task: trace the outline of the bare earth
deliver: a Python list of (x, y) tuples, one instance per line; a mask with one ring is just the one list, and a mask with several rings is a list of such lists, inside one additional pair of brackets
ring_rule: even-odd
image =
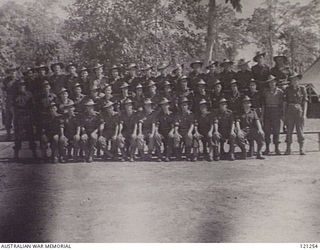
[(210, 163), (204, 161), (195, 163), (188, 162), (152, 163), (141, 162), (129, 163), (96, 162), (92, 164), (44, 164), (13, 163), (4, 158), (12, 155), (10, 144), (0, 143), (0, 150), (0, 242), (7, 242), (143, 242), (320, 242), (320, 173), (319, 154), (315, 137), (310, 139), (307, 156), (294, 155), (290, 156), (271, 156), (265, 161), (254, 160), (229, 162), (225, 161)]

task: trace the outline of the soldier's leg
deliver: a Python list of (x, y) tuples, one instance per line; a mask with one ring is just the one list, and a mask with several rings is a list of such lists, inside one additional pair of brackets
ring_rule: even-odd
[[(265, 115), (264, 122), (264, 130), (265, 134), (266, 148), (264, 153), (265, 155), (269, 155), (270, 151), (271, 136), (272, 130), (272, 126), (273, 122), (271, 118), (269, 113), (267, 114), (269, 115)], [(270, 110), (266, 110), (266, 112), (270, 112), (268, 111)]]
[(153, 141), (153, 147), (154, 147), (157, 158), (157, 160), (159, 163), (162, 159), (161, 147), (162, 145), (162, 136), (158, 133), (157, 132), (154, 136)]
[(215, 161), (219, 161), (220, 159), (220, 153), (219, 149), (220, 143), (225, 143), (220, 141), (222, 141), (220, 134), (218, 135), (219, 134), (214, 134), (212, 138), (212, 146), (213, 154), (213, 158)]
[(242, 159), (246, 159), (247, 155), (246, 148), (246, 139), (247, 133), (244, 131), (242, 131), (242, 135), (237, 134), (236, 137), (235, 143), (236, 141), (236, 143), (240, 148), (242, 152)]
[(86, 160), (89, 156), (89, 138), (87, 134), (85, 133), (81, 135), (80, 142), (80, 148), (84, 153)]
[(73, 154), (73, 158), (76, 160), (78, 160), (79, 156), (80, 144), (80, 137), (76, 135), (74, 136), (73, 136), (72, 140)]
[(48, 158), (48, 157), (47, 153), (49, 140), (47, 135), (46, 135), (45, 131), (42, 131), (41, 134), (40, 140), (41, 156), (43, 160), (47, 160)]
[(60, 155), (59, 159), (61, 163), (65, 163), (66, 161), (67, 152), (69, 144), (68, 141), (67, 137), (64, 136), (63, 138), (62, 135), (59, 139), (59, 144), (58, 142), (59, 150), (59, 157)]
[(116, 138), (116, 143), (118, 148), (120, 149), (121, 155), (120, 160), (123, 161), (127, 160), (127, 156), (128, 157), (126, 148), (127, 148), (130, 146), (125, 144), (127, 144), (126, 139), (124, 136), (120, 135)]
[(305, 140), (304, 133), (304, 124), (305, 122), (301, 112), (297, 118), (296, 125), (297, 137), (298, 139), (300, 155), (304, 155), (306, 154), (304, 150), (304, 144)]
[(185, 146), (185, 152), (187, 160), (191, 160), (192, 156), (191, 155), (191, 149), (193, 146), (193, 137), (192, 135), (188, 135), (188, 133), (184, 133), (183, 137)]
[(165, 161), (168, 162), (170, 161), (170, 157), (172, 156), (173, 152), (173, 139), (172, 137), (168, 135), (162, 134), (164, 149), (163, 154), (164, 152), (165, 157)]
[(7, 132), (7, 140), (9, 140), (12, 138), (10, 137), (13, 121), (13, 111), (12, 107), (8, 106), (6, 106), (5, 113), (6, 113), (5, 116), (5, 128)]
[(23, 127), (21, 126), (19, 121), (18, 119), (14, 121), (14, 148), (14, 157), (17, 161), (19, 158), (19, 151), (21, 150), (22, 140)]
[(97, 149), (101, 149), (104, 153), (104, 157), (107, 158), (107, 148), (108, 144), (107, 144), (108, 142), (105, 136), (101, 135), (102, 136), (99, 136), (97, 143)]
[(251, 129), (249, 134), (248, 137), (249, 137), (251, 141), (252, 140), (256, 141), (257, 145), (257, 159), (264, 159), (264, 157), (262, 157), (262, 148), (264, 144), (264, 139), (263, 135), (259, 134), (257, 129)]
[(229, 158), (232, 162), (233, 161), (235, 160), (234, 151), (235, 153), (235, 148), (236, 136), (234, 135), (230, 135), (228, 139), (229, 145), (230, 145)]
[(90, 134), (89, 143), (89, 156), (88, 154), (87, 162), (89, 162), (89, 163), (93, 161), (93, 157), (95, 149), (97, 145), (98, 137), (98, 135), (94, 133), (92, 133)]
[[(129, 161), (132, 162), (134, 161), (135, 153), (138, 146), (138, 140), (136, 136), (132, 137), (133, 136), (128, 136), (129, 148), (128, 146), (129, 150), (129, 157), (130, 157)], [(141, 143), (141, 140), (140, 141)]]
[(59, 157), (59, 135), (53, 135), (50, 142), (50, 145), (52, 153), (52, 162), (54, 163), (58, 163)]
[[(144, 150), (145, 149), (145, 145), (149, 146), (150, 142), (149, 141), (150, 139), (148, 134), (143, 134), (145, 135), (138, 135), (136, 140), (138, 152), (142, 159), (146, 160), (150, 160), (151, 158), (152, 148), (151, 148), (151, 151), (148, 147), (148, 152), (146, 156)], [(151, 147), (152, 147), (153, 147), (152, 143), (154, 142), (151, 142)]]
[(279, 113), (274, 117), (273, 124), (273, 142), (275, 146), (275, 154), (277, 155), (281, 155), (280, 148), (279, 150), (280, 138), (281, 120), (280, 114)]
[(35, 140), (36, 140), (34, 131), (33, 126), (33, 122), (30, 120), (26, 126), (26, 133), (29, 143), (29, 147), (32, 152), (33, 158), (37, 158), (36, 148), (36, 144)]
[(292, 154), (291, 153), (291, 148), (293, 132), (295, 125), (295, 118), (293, 109), (289, 106), (287, 111), (286, 118), (287, 133), (286, 138), (287, 146), (285, 154), (288, 155)]

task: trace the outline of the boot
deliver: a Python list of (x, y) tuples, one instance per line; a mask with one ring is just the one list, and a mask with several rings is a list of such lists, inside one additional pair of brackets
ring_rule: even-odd
[(126, 152), (124, 148), (120, 148), (121, 154), (120, 161), (124, 162), (125, 161), (127, 160)]
[(75, 148), (74, 147), (74, 152), (73, 157), (75, 161), (76, 159), (76, 162), (79, 158), (79, 149)]
[(287, 147), (285, 153), (285, 155), (291, 155), (291, 144), (289, 143), (287, 143)]
[(224, 143), (221, 143), (220, 146), (220, 156), (226, 155), (225, 154), (224, 147)]
[(281, 155), (281, 152), (279, 148), (279, 144), (277, 144), (279, 143), (275, 144), (275, 154), (277, 155)]
[(219, 149), (218, 146), (214, 146), (213, 149), (213, 157), (214, 161), (219, 161), (220, 159)]
[(262, 156), (262, 153), (260, 149), (257, 153), (257, 157), (256, 158), (258, 159), (263, 160), (266, 158)]
[(234, 161), (235, 159), (234, 151), (235, 149), (233, 144), (230, 144), (230, 146), (229, 157), (230, 161)]
[[(250, 143), (249, 148), (248, 157), (253, 157), (254, 153), (254, 144), (252, 143)], [(244, 150), (245, 152), (245, 149)]]
[(92, 163), (93, 161), (93, 149), (90, 149), (88, 153), (87, 161), (88, 163)]
[(185, 153), (187, 161), (191, 161), (191, 157), (192, 159), (191, 154), (191, 148), (189, 147), (185, 147)]
[(300, 143), (299, 145), (300, 147), (300, 155), (306, 155), (305, 151), (304, 150), (304, 143)]
[[(242, 151), (241, 155), (241, 159), (246, 160), (247, 156), (247, 154), (245, 146), (241, 147), (241, 153)], [(250, 151), (249, 154), (250, 156)]]
[(156, 148), (156, 150), (157, 162), (161, 162), (162, 161), (162, 157), (161, 150), (160, 148)]
[(269, 155), (270, 153), (270, 145), (268, 142), (266, 145), (266, 148), (264, 152), (263, 151), (263, 155)]
[(192, 161), (195, 162), (198, 160), (198, 154), (199, 156), (198, 148), (194, 148), (193, 151)]

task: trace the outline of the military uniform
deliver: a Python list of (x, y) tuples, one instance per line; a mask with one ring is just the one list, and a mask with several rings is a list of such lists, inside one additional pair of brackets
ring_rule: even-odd
[(259, 91), (263, 91), (266, 86), (265, 87), (265, 82), (267, 81), (270, 74), (270, 68), (266, 65), (261, 65), (257, 64), (252, 67), (252, 72), (253, 78), (257, 83), (257, 88)]
[(61, 89), (66, 87), (66, 75), (62, 74), (53, 74), (53, 75), (49, 77), (49, 80), (52, 91), (54, 94), (55, 92), (56, 96)]
[(239, 114), (241, 111), (241, 102), (242, 96), (240, 92), (238, 91), (236, 92), (234, 92), (230, 93), (227, 100), (228, 100), (228, 106), (233, 113), (235, 114)]
[(241, 93), (242, 94), (246, 94), (248, 92), (249, 86), (248, 86), (250, 82), (253, 77), (253, 75), (251, 71), (249, 70), (245, 70), (243, 71), (239, 71), (235, 74), (235, 78), (238, 84), (239, 90)]

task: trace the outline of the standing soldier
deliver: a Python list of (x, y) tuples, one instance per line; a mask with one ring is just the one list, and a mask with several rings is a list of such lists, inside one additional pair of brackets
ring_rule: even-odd
[[(160, 135), (156, 132), (156, 128), (157, 112), (154, 111), (152, 107), (153, 103), (152, 103), (151, 99), (147, 98), (144, 102), (144, 110), (138, 114), (137, 131), (137, 145), (139, 153), (142, 157), (147, 160), (151, 160), (152, 154), (155, 149), (158, 159), (156, 160), (161, 161), (161, 139)], [(146, 144), (148, 151), (147, 156), (144, 156), (144, 148)]]
[(177, 99), (175, 93), (173, 93), (172, 89), (172, 85), (169, 81), (165, 81), (163, 84), (163, 92), (162, 97), (167, 99), (169, 102), (170, 110), (175, 113), (177, 111), (178, 107)]
[(66, 66), (66, 70), (68, 74), (66, 76), (66, 87), (70, 94), (71, 93), (72, 93), (75, 84), (78, 83), (78, 79), (79, 77), (77, 71), (77, 64), (71, 62)]
[[(98, 142), (99, 148), (100, 148), (104, 151), (104, 155), (105, 159), (109, 158), (113, 159), (116, 157), (118, 148), (117, 141), (119, 126), (119, 124), (120, 118), (118, 113), (114, 111), (114, 103), (110, 101), (107, 101), (103, 107), (103, 110), (101, 114), (102, 122), (100, 126), (99, 131), (100, 137), (99, 135)], [(110, 150), (107, 149), (110, 144)]]
[(169, 65), (163, 62), (163, 63), (160, 64), (157, 69), (159, 73), (159, 75), (155, 78), (154, 82), (155, 80), (157, 87), (161, 93), (163, 91), (164, 85), (163, 87), (164, 82), (168, 80), (168, 75), (167, 77), (166, 69), (167, 69)]
[(140, 80), (138, 76), (137, 75), (137, 68), (138, 68), (136, 64), (134, 63), (130, 63), (127, 69), (128, 71), (128, 75), (124, 77), (124, 82), (126, 82), (129, 86), (129, 90), (132, 92), (134, 92), (137, 84), (140, 83)]
[(82, 67), (79, 72), (80, 76), (79, 77), (79, 84), (82, 86), (83, 94), (87, 96), (88, 95), (90, 95), (90, 84), (89, 69), (85, 67)]
[(163, 97), (159, 104), (160, 104), (161, 110), (158, 116), (157, 122), (159, 127), (159, 132), (162, 138), (162, 141), (164, 146), (164, 150), (163, 154), (165, 155), (165, 162), (169, 162), (170, 160), (170, 156), (172, 156), (173, 152), (173, 131), (175, 119), (175, 115), (170, 109), (170, 101), (165, 97)]
[(140, 84), (139, 83), (136, 87), (136, 90), (135, 95), (133, 99), (134, 109), (138, 111), (142, 111), (143, 110), (144, 102), (145, 98), (146, 98), (143, 92), (143, 86)]
[(35, 158), (37, 157), (36, 152), (36, 147), (33, 129), (33, 124), (32, 120), (33, 116), (32, 109), (33, 111), (34, 105), (33, 98), (31, 92), (26, 90), (26, 83), (22, 80), (19, 84), (17, 95), (14, 98), (13, 104), (14, 112), (14, 120), (13, 118), (14, 128), (15, 139), (14, 148), (14, 157), (17, 161), (19, 158), (19, 153), (23, 139), (24, 131), (27, 137), (29, 142), (29, 146), (32, 151), (33, 157)]
[(97, 87), (99, 86), (93, 86), (90, 91), (89, 99), (90, 98), (96, 105), (95, 106), (95, 110), (99, 112), (100, 111), (102, 107), (100, 106), (101, 102), (101, 101), (104, 97), (104, 93), (102, 93), (100, 88)]
[(275, 62), (275, 66), (271, 68), (270, 72), (276, 79), (278, 84), (282, 82), (283, 80), (287, 80), (288, 78), (291, 74), (292, 73), (288, 65), (288, 60), (286, 56), (282, 55), (278, 55), (273, 58), (274, 62)]
[(263, 96), (263, 104), (264, 124), (264, 128), (266, 145), (266, 149), (264, 153), (265, 155), (269, 155), (270, 153), (271, 133), (273, 136), (273, 142), (275, 146), (275, 151), (276, 155), (281, 155), (279, 147), (279, 143), (280, 143), (279, 139), (281, 123), (281, 118), (283, 115), (283, 91), (276, 86), (276, 78), (271, 75), (268, 81), (269, 88), (266, 89)]
[(105, 75), (103, 73), (103, 65), (99, 63), (96, 63), (92, 69), (93, 71), (93, 75), (90, 82), (90, 89), (96, 88), (100, 91), (104, 88), (107, 83), (107, 79)]
[(181, 159), (182, 148), (182, 144), (183, 142), (185, 148), (185, 152), (187, 160), (192, 160), (192, 156), (191, 151), (194, 145), (194, 138), (193, 136), (195, 124), (195, 118), (194, 114), (190, 111), (189, 106), (189, 102), (188, 98), (184, 97), (182, 97), (180, 101), (180, 107), (181, 111), (177, 114), (176, 114), (174, 134), (174, 146), (175, 154), (179, 160), (180, 159)]
[(23, 78), (26, 84), (26, 87), (28, 91), (30, 91), (34, 98), (37, 90), (35, 74), (35, 69), (30, 67), (27, 67), (25, 71), (23, 73)]
[[(236, 120), (236, 127), (238, 144), (242, 151), (244, 160), (246, 157), (246, 151), (245, 144), (246, 138), (249, 142), (251, 144), (250, 149), (253, 150), (252, 144), (256, 141), (257, 145), (257, 159), (262, 159), (260, 160), (266, 159), (262, 155), (262, 149), (264, 142), (264, 133), (259, 119), (256, 112), (251, 108), (251, 101), (249, 97), (245, 96), (242, 101), (243, 110), (240, 114)], [(253, 156), (253, 151), (249, 152), (249, 157)]]
[(229, 154), (229, 158), (231, 161), (235, 160), (234, 152), (235, 146), (235, 140), (236, 138), (234, 122), (234, 116), (231, 110), (227, 106), (227, 99), (223, 98), (219, 100), (219, 106), (218, 110), (214, 113), (214, 123), (211, 129), (208, 134), (212, 140), (213, 150), (213, 156), (215, 161), (219, 161), (221, 157), (225, 154), (224, 147), (225, 141), (230, 145)]
[(209, 93), (207, 93), (207, 85), (205, 81), (201, 79), (200, 79), (198, 83), (197, 84), (197, 90), (194, 96), (193, 101), (192, 111), (196, 114), (198, 114), (200, 113), (200, 109), (199, 102), (204, 99), (205, 101), (206, 99), (206, 104), (208, 108), (211, 108), (211, 102)]
[[(208, 135), (210, 130), (212, 129), (213, 123), (213, 117), (211, 112), (209, 112), (208, 108), (209, 104), (206, 99), (203, 99), (199, 101), (197, 105), (199, 106), (199, 113), (196, 114), (196, 120), (198, 124), (198, 130), (201, 136), (201, 139), (203, 147), (203, 154), (205, 158), (209, 161), (212, 161), (212, 147), (211, 143), (212, 143)], [(208, 147), (210, 151), (208, 153)]]
[(66, 88), (61, 88), (59, 92), (58, 93), (58, 98), (57, 100), (58, 110), (61, 114), (62, 113), (66, 110), (63, 108), (67, 105), (71, 105), (69, 104), (74, 102), (69, 98), (69, 96), (68, 92)]
[(188, 76), (189, 82), (189, 88), (194, 92), (196, 92), (197, 88), (197, 83), (202, 79), (205, 77), (202, 71), (203, 62), (199, 60), (198, 60), (191, 62), (190, 66), (192, 70), (189, 74)]
[(237, 81), (233, 79), (231, 82), (231, 92), (228, 97), (228, 101), (229, 105), (228, 105), (229, 107), (235, 115), (240, 113), (241, 109), (241, 98), (242, 98), (241, 94), (238, 89), (238, 85)]
[(64, 106), (65, 111), (64, 114), (62, 125), (63, 129), (61, 131), (61, 135), (59, 141), (60, 158), (60, 162), (63, 163), (68, 160), (72, 158), (74, 159), (78, 159), (79, 155), (80, 143), (80, 134), (81, 130), (79, 118), (80, 117), (75, 114), (75, 107), (73, 102), (70, 103)]
[(208, 70), (208, 74), (207, 72), (204, 77), (204, 81), (207, 83), (208, 91), (211, 92), (212, 92), (216, 83), (218, 82), (219, 78), (219, 74), (218, 70), (219, 62), (217, 61), (210, 61), (207, 67), (205, 68)]
[(259, 118), (262, 118), (262, 93), (257, 90), (257, 88), (256, 81), (253, 79), (250, 80), (249, 86), (248, 95), (251, 100), (251, 108), (255, 109), (256, 112)]
[(41, 64), (35, 68), (36, 76), (35, 83), (36, 81), (35, 88), (34, 93), (35, 91), (36, 95), (40, 93), (42, 89), (42, 83), (45, 81), (49, 81), (49, 69), (46, 65), (42, 64)]
[(291, 153), (292, 135), (294, 128), (296, 128), (297, 135), (300, 148), (300, 155), (305, 155), (304, 146), (304, 135), (303, 131), (307, 113), (307, 102), (308, 100), (306, 90), (304, 86), (299, 86), (299, 81), (302, 77), (302, 75), (295, 73), (289, 76), (290, 86), (285, 90), (285, 107), (284, 111), (287, 127), (287, 136), (286, 140), (287, 144), (287, 148), (285, 154), (290, 155)]
[(231, 91), (231, 83), (234, 78), (236, 73), (232, 70), (232, 66), (234, 63), (234, 62), (227, 59), (224, 59), (222, 63), (220, 65), (223, 69), (221, 73), (220, 74), (220, 79), (222, 86), (222, 90), (224, 94), (229, 95)]
[(125, 108), (125, 104), (124, 106), (125, 101), (129, 98), (131, 98), (131, 95), (129, 93), (129, 85), (125, 82), (123, 82), (120, 88), (121, 89), (121, 93), (119, 97), (118, 98), (118, 110), (120, 110), (120, 112), (124, 110)]
[(113, 96), (113, 92), (112, 87), (111, 85), (107, 84), (104, 89), (104, 95), (103, 97), (99, 99), (99, 103), (97, 104), (100, 108), (100, 110), (103, 109), (103, 108), (106, 104), (110, 102), (114, 103), (113, 107), (111, 108), (115, 108), (117, 112), (118, 110), (117, 103), (117, 99)]
[(247, 94), (249, 88), (249, 84), (251, 80), (253, 77), (251, 70), (250, 70), (248, 65), (250, 61), (245, 61), (245, 59), (240, 59), (237, 66), (238, 66), (239, 69), (240, 70), (236, 73), (235, 78), (238, 83), (239, 90), (241, 93), (242, 94)]
[(137, 127), (136, 122), (136, 113), (133, 109), (133, 107), (131, 99), (127, 98), (124, 102), (124, 110), (125, 111), (121, 112), (120, 119), (119, 127), (118, 142), (119, 147), (121, 151), (122, 160), (123, 162), (129, 158), (130, 163), (134, 161), (134, 157), (136, 146)]
[(4, 95), (5, 117), (5, 128), (7, 132), (6, 140), (10, 140), (11, 138), (11, 132), (13, 120), (13, 105), (15, 96), (16, 96), (19, 83), (18, 74), (17, 70), (18, 71), (19, 67), (13, 66), (10, 67), (10, 68), (5, 71), (8, 75), (3, 81), (3, 85), (2, 90)]
[(215, 85), (213, 91), (211, 95), (211, 99), (212, 109), (213, 111), (218, 109), (219, 107), (219, 103), (222, 98), (225, 98), (225, 94), (222, 91), (222, 86), (220, 81), (218, 80)]
[(156, 83), (154, 81), (150, 80), (147, 86), (147, 92), (146, 96), (152, 101), (153, 108), (157, 111), (159, 110), (158, 104), (159, 106), (160, 98), (161, 98), (158, 92), (157, 91)]
[(112, 89), (112, 91), (115, 96), (116, 97), (120, 95), (121, 91), (120, 87), (122, 83), (123, 80), (120, 75), (120, 70), (118, 66), (117, 65), (113, 65), (110, 70), (111, 72), (111, 76), (109, 80), (109, 83)]
[(175, 92), (177, 92), (179, 88), (178, 86), (179, 84), (180, 79), (183, 77), (183, 71), (184, 65), (182, 64), (178, 64), (173, 67), (173, 68), (171, 76), (168, 76), (168, 81), (172, 83), (172, 90)]
[(51, 86), (52, 91), (57, 95), (58, 93), (61, 89), (66, 87), (66, 76), (62, 71), (64, 67), (64, 64), (60, 62), (54, 62), (56, 63), (52, 63), (50, 67), (54, 74), (49, 77), (49, 81)]
[(266, 86), (265, 87), (265, 82), (267, 81), (270, 74), (270, 69), (265, 63), (265, 59), (266, 53), (264, 52), (260, 52), (258, 51), (252, 60), (258, 63), (252, 67), (252, 71), (253, 77), (256, 81), (258, 90), (261, 91), (263, 91)]
[(80, 112), (84, 111), (84, 103), (86, 99), (86, 97), (82, 92), (82, 85), (81, 87), (80, 83), (75, 83), (74, 86), (72, 93), (73, 93), (71, 99), (73, 100), (74, 104), (75, 112), (78, 113), (82, 113)]
[(90, 163), (93, 161), (93, 157), (98, 138), (98, 130), (101, 123), (99, 115), (94, 109), (95, 104), (92, 99), (89, 99), (85, 104), (85, 111), (81, 118), (82, 136), (81, 134), (80, 143), (80, 147), (85, 153), (86, 161)]
[(141, 69), (142, 74), (143, 73), (142, 77), (140, 77), (140, 82), (143, 87), (144, 91), (148, 90), (147, 89), (147, 87), (152, 80), (153, 83), (155, 79), (152, 75), (153, 66), (149, 65), (148, 63), (146, 66), (145, 64), (145, 67)]

